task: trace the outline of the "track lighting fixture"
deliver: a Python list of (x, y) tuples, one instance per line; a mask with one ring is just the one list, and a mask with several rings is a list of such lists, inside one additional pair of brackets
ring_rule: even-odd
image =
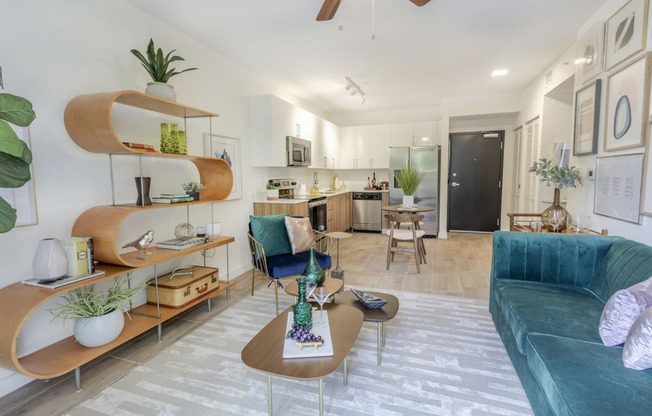
[(361, 88), (349, 77), (347, 76), (345, 79), (347, 83), (344, 90), (348, 91), (351, 96), (360, 95), (361, 101), (362, 99), (361, 104), (364, 104), (366, 100), (365, 99), (365, 95)]

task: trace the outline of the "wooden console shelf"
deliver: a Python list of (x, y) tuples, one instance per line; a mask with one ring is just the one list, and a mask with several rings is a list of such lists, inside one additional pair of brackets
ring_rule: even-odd
[[(34, 378), (46, 379), (58, 376), (74, 370), (122, 344), (136, 337), (194, 306), (231, 288), (234, 283), (221, 281), (218, 289), (181, 308), (160, 308), (160, 318), (156, 318), (158, 308), (154, 305), (143, 305), (134, 309), (130, 319), (125, 318), (125, 328), (117, 339), (106, 345), (94, 348), (87, 348), (78, 344), (72, 336), (20, 358), (17, 357), (17, 345), (20, 332), (28, 319), (43, 303), (70, 290), (116, 277), (143, 268), (151, 266), (156, 263), (152, 258), (137, 267), (126, 267), (100, 263), (97, 268), (106, 272), (104, 275), (71, 284), (55, 290), (42, 288), (15, 283), (0, 290), (0, 313), (3, 317), (3, 324), (0, 328), (0, 366)], [(214, 241), (184, 250), (155, 250), (171, 252), (166, 258), (179, 257), (195, 252), (228, 244), (235, 241), (234, 237), (222, 236)], [(146, 317), (135, 313), (151, 315)]]

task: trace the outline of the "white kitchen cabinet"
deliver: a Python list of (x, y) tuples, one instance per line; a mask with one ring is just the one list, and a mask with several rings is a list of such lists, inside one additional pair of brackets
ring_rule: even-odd
[(324, 120), (320, 120), (320, 133), (318, 136), (318, 140), (313, 141), (312, 152), (312, 163), (311, 167), (318, 168), (335, 169), (340, 168), (340, 148), (339, 127), (328, 121)]
[(344, 169), (374, 169), (387, 168), (389, 160), (389, 141), (390, 131), (388, 125), (373, 125), (371, 126), (365, 126), (345, 127), (341, 129), (340, 150), (341, 148), (341, 162), (340, 167)]
[(431, 146), (440, 144), (438, 134), (438, 121), (425, 121), (427, 122), (403, 123), (396, 123), (391, 125), (390, 146), (394, 147), (409, 146)]
[(321, 133), (319, 126), (320, 117), (272, 95), (249, 97), (251, 152), (251, 166), (282, 167), (287, 166), (286, 142), (286, 136), (295, 136), (311, 141), (319, 141)]

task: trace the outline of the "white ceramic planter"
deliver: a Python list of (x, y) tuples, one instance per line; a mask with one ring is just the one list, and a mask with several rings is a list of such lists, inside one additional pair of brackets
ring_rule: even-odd
[(404, 197), (403, 195), (403, 204), (401, 204), (405, 207), (410, 208), (414, 205), (414, 196), (410, 195), (410, 196), (405, 195)]
[(159, 82), (149, 82), (145, 90), (145, 94), (153, 96), (164, 99), (169, 101), (176, 102), (176, 94), (172, 86), (168, 84)]
[(278, 200), (279, 198), (279, 190), (277, 189), (268, 189), (267, 192), (267, 200)]
[(124, 315), (121, 309), (117, 309), (112, 312), (99, 317), (81, 318), (77, 318), (74, 325), (73, 333), (77, 341), (82, 345), (86, 347), (98, 347), (109, 343), (117, 338), (124, 328)]

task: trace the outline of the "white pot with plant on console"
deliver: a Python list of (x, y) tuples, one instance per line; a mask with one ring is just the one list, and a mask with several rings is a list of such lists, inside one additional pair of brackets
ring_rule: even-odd
[(275, 184), (274, 184), (272, 180), (271, 180), (266, 184), (267, 190), (267, 200), (278, 200), (279, 198), (279, 191)]

